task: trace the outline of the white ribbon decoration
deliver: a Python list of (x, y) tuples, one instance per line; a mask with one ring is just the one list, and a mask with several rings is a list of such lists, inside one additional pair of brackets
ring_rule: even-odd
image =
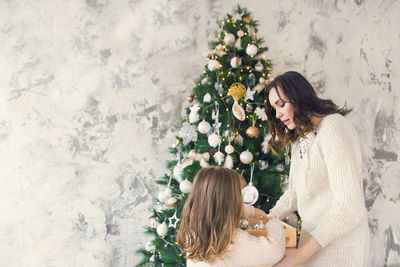
[(181, 164), (182, 169), (192, 165), (194, 161), (199, 161), (201, 166), (202, 167), (206, 167), (209, 165), (208, 162), (210, 158), (210, 156), (209, 152), (201, 153), (196, 153), (195, 150), (191, 150), (188, 155), (188, 159), (186, 161)]

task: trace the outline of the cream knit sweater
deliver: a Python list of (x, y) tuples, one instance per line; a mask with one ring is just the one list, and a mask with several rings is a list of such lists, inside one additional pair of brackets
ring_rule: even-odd
[[(335, 266), (349, 267), (354, 266), (365, 266), (369, 247), (369, 236), (362, 182), (361, 153), (356, 131), (342, 115), (332, 114), (324, 118), (315, 134), (308, 135), (306, 140), (298, 141), (293, 144), (289, 182), (289, 187), (285, 192), (272, 210), (281, 220), (297, 209), (302, 219), (302, 229), (299, 247), (305, 243), (312, 235), (323, 248), (309, 259), (303, 266), (322, 266), (326, 267)], [(303, 144), (308, 142), (308, 146)]]
[[(258, 237), (253, 236), (246, 232), (245, 230), (237, 229), (232, 243), (229, 247), (227, 252), (219, 259), (213, 263), (209, 264), (202, 262), (194, 262), (190, 260), (187, 260), (187, 267), (219, 266), (229, 267), (242, 266), (251, 266), (272, 265), (280, 261), (284, 255), (285, 247), (285, 236), (282, 224), (277, 220), (271, 220), (266, 224), (267, 238), (262, 236)], [(245, 213), (246, 217), (254, 217), (254, 208), (246, 206), (245, 209)]]

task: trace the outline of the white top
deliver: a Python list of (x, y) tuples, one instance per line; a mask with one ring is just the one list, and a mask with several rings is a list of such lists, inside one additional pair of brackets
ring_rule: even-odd
[(302, 219), (302, 229), (300, 241), (300, 246), (306, 242), (312, 235), (323, 248), (309, 259), (303, 266), (366, 266), (369, 243), (369, 236), (362, 182), (362, 172), (361, 153), (356, 131), (341, 114), (332, 114), (324, 118), (315, 134), (308, 135), (306, 141), (302, 140), (294, 143), (292, 152), (291, 165), (289, 176), (289, 187), (281, 197), (272, 211), (282, 219), (297, 209)]
[(284, 255), (285, 247), (285, 236), (282, 224), (277, 220), (271, 220), (266, 225), (267, 237), (262, 236), (256, 237), (241, 229), (237, 229), (234, 236), (233, 243), (229, 246), (228, 250), (222, 257), (211, 264), (209, 264), (202, 262), (194, 262), (190, 260), (187, 260), (187, 266), (189, 267), (196, 266), (194, 267), (211, 266), (227, 266), (231, 267), (238, 266), (249, 266), (272, 265), (280, 261)]

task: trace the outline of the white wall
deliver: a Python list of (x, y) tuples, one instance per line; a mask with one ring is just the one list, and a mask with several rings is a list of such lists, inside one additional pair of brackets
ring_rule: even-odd
[[(231, 11), (237, 4), (227, 0), (191, 1), (138, 0), (34, 1), (0, 1), (0, 4), (0, 192), (0, 266), (131, 266), (140, 260), (134, 253), (148, 238), (142, 233), (158, 189), (154, 180), (165, 172), (165, 161), (170, 158), (168, 151), (179, 128), (181, 110), (195, 80), (206, 63), (203, 54), (208, 50), (207, 41), (212, 40), (218, 27), (215, 21)], [(358, 130), (363, 145), (365, 189), (371, 232), (371, 247), (370, 266), (393, 266), (400, 261), (400, 169), (398, 162), (400, 139), (398, 132), (400, 115), (399, 102), (399, 44), (400, 8), (399, 1), (344, 1), (288, 1), (238, 1), (250, 10), (260, 23), (260, 36), (265, 38), (276, 74), (292, 69), (302, 72), (311, 80), (323, 97), (330, 98), (341, 105), (347, 102), (354, 110), (349, 118)]]

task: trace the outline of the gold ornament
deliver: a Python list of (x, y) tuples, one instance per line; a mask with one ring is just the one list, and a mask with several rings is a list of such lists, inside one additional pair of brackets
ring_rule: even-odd
[(254, 126), (250, 126), (246, 131), (247, 136), (249, 136), (251, 138), (256, 138), (258, 137), (260, 133), (258, 128)]
[(228, 92), (228, 95), (230, 95), (235, 99), (233, 100), (238, 101), (242, 98), (246, 96), (246, 88), (243, 84), (239, 83), (235, 83), (231, 85)]
[(190, 103), (192, 103), (194, 98), (194, 93), (192, 93), (188, 96), (187, 101)]
[(180, 140), (178, 139), (176, 139), (176, 142), (175, 146), (178, 147), (180, 143)]

